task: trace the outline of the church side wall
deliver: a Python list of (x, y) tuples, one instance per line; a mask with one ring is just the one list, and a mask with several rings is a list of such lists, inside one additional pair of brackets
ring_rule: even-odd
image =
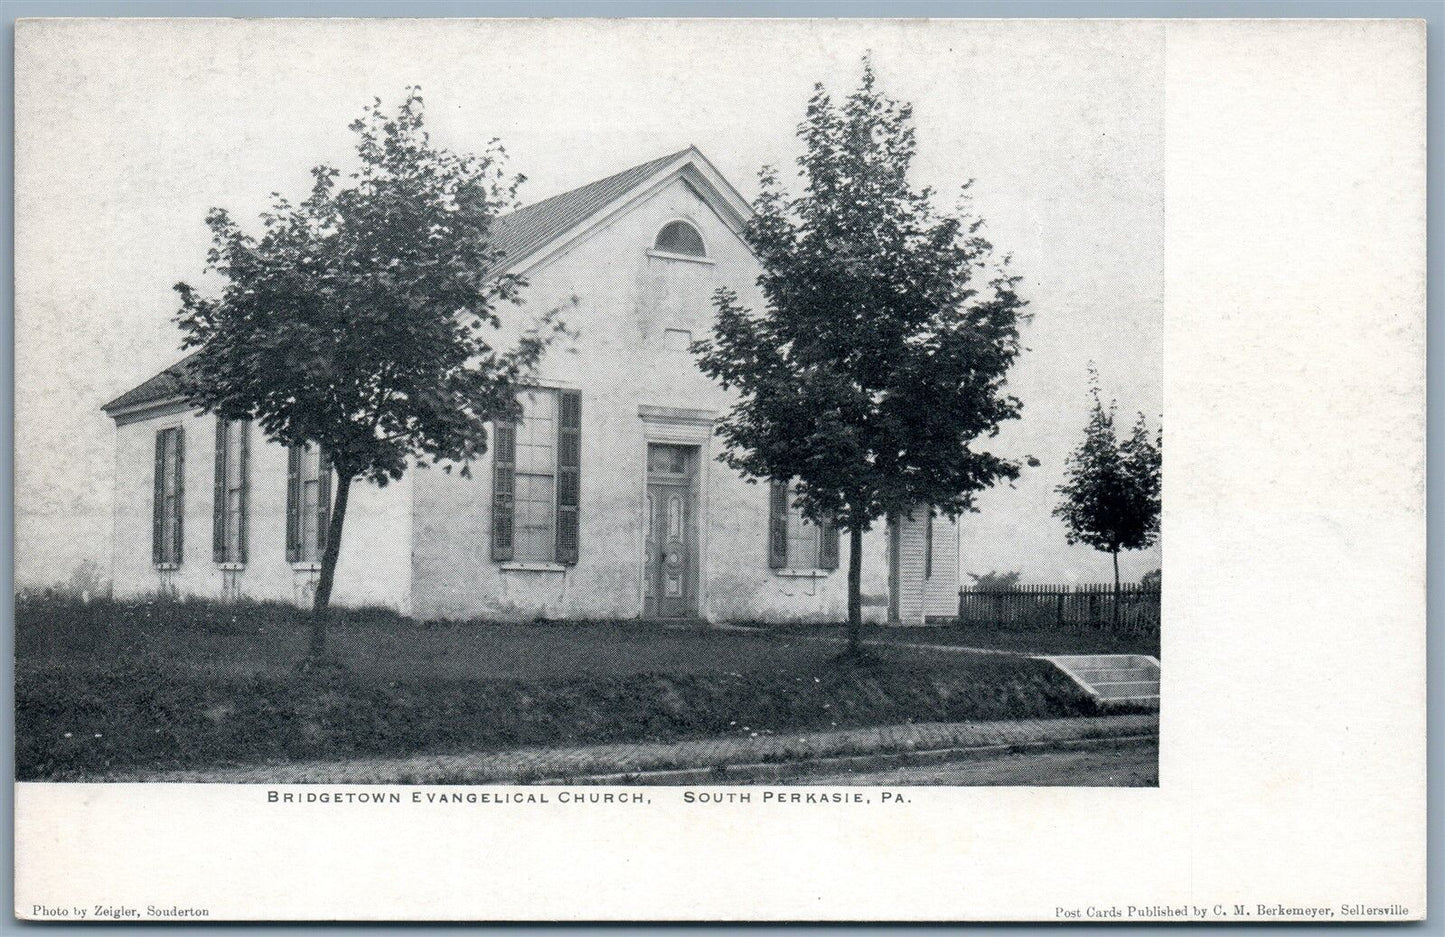
[[(242, 599), (309, 604), (318, 573), (314, 567), (290, 564), (286, 558), (287, 449), (261, 438), (258, 427), (252, 426), (250, 440), (247, 562), (240, 569), (227, 569), (213, 561), (212, 547), (215, 417), (174, 410), (120, 424), (117, 429), (115, 518), (112, 557), (113, 588), (118, 597), (139, 597), (172, 588), (178, 595), (222, 599), (229, 578)], [(409, 549), (412, 512), (411, 482), (407, 478), (384, 489), (359, 481), (353, 484), (332, 600), (339, 606), (382, 605), (407, 614), (411, 610)], [(184, 432), (183, 555), (175, 570), (159, 570), (152, 562), (155, 439), (158, 431), (176, 425)]]

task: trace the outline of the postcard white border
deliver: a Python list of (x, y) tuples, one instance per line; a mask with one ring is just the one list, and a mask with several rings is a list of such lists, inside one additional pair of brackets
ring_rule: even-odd
[(278, 807), (254, 786), (21, 784), (16, 787), (16, 907), (104, 903), (208, 908), (212, 919), (724, 919), (1055, 920), (1058, 907), (1400, 904), (1423, 914), (1425, 897), (1424, 230), (1424, 25), (1418, 21), (1293, 21), (1171, 21), (1167, 23), (1166, 248), (1167, 272), (1165, 537), (1170, 581), (1166, 596), (1160, 789), (911, 789), (908, 804), (854, 808), (684, 804), (676, 791), (638, 810), (552, 804), (535, 809)]

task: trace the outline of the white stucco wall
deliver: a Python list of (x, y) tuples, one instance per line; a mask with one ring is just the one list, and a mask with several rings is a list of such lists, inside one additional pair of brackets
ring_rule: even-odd
[[(181, 595), (221, 598), (225, 573), (213, 560), (212, 545), (215, 417), (187, 412), (163, 413), (117, 426), (115, 458), (116, 480), (111, 574), (115, 595), (123, 597), (154, 593), (161, 587), (163, 575)], [(333, 603), (344, 606), (379, 605), (410, 612), (410, 534), (412, 511), (410, 478), (381, 489), (361, 481), (353, 484), (333, 593)], [(287, 448), (261, 439), (258, 427), (251, 427), (250, 447), (247, 564), (236, 573), (241, 597), (248, 599), (308, 603), (317, 573), (311, 568), (294, 568), (285, 558)], [(177, 569), (162, 574), (152, 563), (152, 535), (155, 434), (170, 425), (184, 428), (183, 558)]]
[[(756, 262), (743, 244), (683, 180), (676, 179), (565, 252), (525, 272), (529, 283), (523, 317), (577, 301), (565, 314), (578, 339), (551, 347), (540, 369), (540, 384), (582, 391), (582, 453), (579, 563), (562, 571), (507, 570), (490, 559), (491, 463), (484, 459), (470, 480), (432, 470), (415, 473), (414, 608), (420, 616), (512, 618), (636, 618), (642, 611), (645, 459), (647, 439), (702, 442), (700, 612), (709, 621), (785, 621), (838, 620), (846, 616), (847, 537), (843, 535), (839, 569), (821, 578), (789, 577), (769, 569), (767, 558), (768, 493), (764, 486), (748, 484), (716, 460), (718, 442), (703, 429), (647, 423), (639, 414), (644, 406), (726, 413), (730, 397), (698, 371), (689, 352), (664, 347), (665, 329), (687, 329), (695, 340), (711, 331), (713, 289), (728, 284), (756, 308)], [(674, 218), (691, 221), (704, 236), (711, 264), (648, 255), (658, 230)], [(865, 612), (878, 619), (886, 613), (887, 543), (881, 527), (865, 537), (864, 578)]]
[[(696, 340), (711, 332), (713, 291), (725, 284), (756, 309), (761, 303), (755, 284), (758, 268), (750, 252), (687, 182), (676, 177), (583, 239), (528, 269), (527, 305), (511, 314), (498, 344), (505, 348), (535, 316), (559, 306), (575, 336), (553, 345), (540, 368), (540, 386), (577, 389), (582, 393), (582, 452), (579, 563), (571, 567), (522, 569), (491, 560), (491, 457), (473, 466), (471, 479), (434, 469), (412, 469), (401, 482), (383, 489), (357, 482), (346, 523), (333, 600), (340, 605), (381, 604), (425, 618), (449, 617), (512, 620), (639, 617), (642, 613), (646, 457), (648, 441), (697, 445), (700, 451), (698, 608), (709, 621), (836, 621), (847, 617), (848, 536), (840, 535), (839, 569), (802, 576), (768, 567), (768, 488), (748, 483), (720, 462), (711, 420), (727, 412), (732, 397), (699, 372), (690, 351), (665, 343), (666, 329), (684, 329)], [(117, 595), (147, 594), (166, 584), (183, 594), (221, 597), (226, 574), (211, 556), (214, 417), (162, 411), (118, 425), (116, 439), (116, 501), (112, 574)], [(316, 575), (285, 560), (286, 451), (252, 430), (248, 562), (237, 575), (243, 597), (305, 603)], [(924, 581), (921, 517), (902, 528), (900, 607), (903, 624), (956, 613), (957, 528), (944, 518), (935, 520), (933, 577)], [(185, 427), (185, 554), (179, 568), (162, 574), (150, 562), (155, 432), (172, 424)], [(864, 537), (863, 590), (866, 617), (882, 621), (888, 606), (888, 537), (882, 521)], [(708, 263), (662, 257), (648, 252), (661, 226), (679, 218), (696, 225), (708, 245)]]

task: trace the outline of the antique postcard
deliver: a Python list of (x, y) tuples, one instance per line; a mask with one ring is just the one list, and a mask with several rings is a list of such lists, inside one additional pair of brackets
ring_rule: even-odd
[(1413, 20), (65, 19), (22, 19), (15, 27), (15, 915), (28, 920), (793, 920), (1360, 921), (1424, 917), (1425, 24)]

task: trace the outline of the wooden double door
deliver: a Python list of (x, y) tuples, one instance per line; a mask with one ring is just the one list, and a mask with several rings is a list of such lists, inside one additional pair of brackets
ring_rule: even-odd
[(644, 568), (644, 618), (690, 618), (698, 615), (699, 606), (698, 503), (699, 447), (653, 443), (648, 445), (645, 509), (646, 545)]

